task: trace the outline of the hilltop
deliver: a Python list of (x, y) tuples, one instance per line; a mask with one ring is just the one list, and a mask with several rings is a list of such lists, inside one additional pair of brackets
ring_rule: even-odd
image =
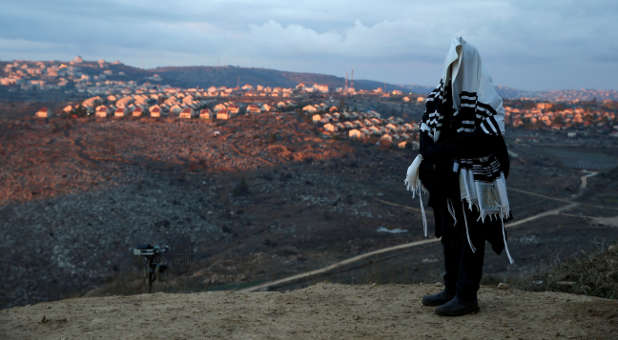
[[(272, 87), (293, 87), (300, 83), (326, 85), (333, 89), (346, 87), (346, 78), (326, 74), (302, 72), (294, 72), (274, 69), (232, 66), (168, 66), (145, 69), (124, 64), (118, 61), (110, 62), (104, 60), (86, 61), (77, 57), (71, 61), (0, 61), (0, 98), (27, 99), (35, 95), (40, 100), (47, 97), (54, 98), (61, 94), (64, 99), (72, 99), (80, 93), (88, 92), (92, 93), (93, 87), (88, 91), (83, 85), (87, 82), (121, 82), (115, 85), (125, 86), (121, 83), (134, 82), (129, 85), (151, 84), (184, 88), (197, 87), (221, 86), (234, 87), (249, 84), (254, 86), (259, 84)], [(554, 102), (565, 101), (618, 100), (618, 91), (594, 89), (574, 89), (535, 91), (523, 90), (502, 86), (497, 86), (498, 93), (505, 99), (527, 98), (533, 100), (545, 100)], [(397, 90), (425, 94), (432, 90), (431, 86), (414, 84), (410, 85), (392, 84), (374, 80), (352, 79), (354, 87), (359, 90), (372, 90), (380, 87), (385, 91)], [(9, 65), (17, 63), (21, 66), (30, 65), (21, 70), (22, 74), (16, 75)], [(71, 80), (66, 74), (76, 72), (82, 78)], [(68, 82), (55, 82), (52, 77), (65, 77)], [(20, 86), (22, 91), (14, 91), (9, 88), (16, 85)], [(53, 72), (39, 72), (38, 66), (42, 69), (53, 69)], [(81, 83), (83, 91), (74, 91)], [(62, 69), (63, 64), (67, 69)]]
[(187, 294), (158, 294), (72, 299), (0, 310), (0, 332), (4, 339), (30, 339), (114, 338), (135, 339), (189, 339), (198, 338), (221, 339), (333, 339), (356, 339), (465, 338), (513, 338), (517, 339), (576, 338), (607, 339), (618, 331), (618, 301), (592, 297), (550, 292), (533, 293), (510, 289), (482, 287), (480, 293), (481, 313), (453, 319), (436, 316), (432, 308), (420, 306), (422, 295), (442, 289), (434, 285), (341, 285), (321, 283), (307, 288), (283, 293), (275, 292), (246, 293), (236, 292), (211, 292)]
[[(208, 87), (212, 85), (233, 87), (245, 84), (256, 85), (260, 84), (275, 87), (294, 87), (299, 83), (313, 84), (315, 83), (327, 85), (331, 88), (345, 87), (345, 78), (323, 74), (284, 71), (272, 69), (241, 67), (229, 65), (227, 66), (175, 66), (154, 68), (144, 71), (160, 75), (163, 83), (179, 87)], [(385, 86), (385, 90), (402, 90), (403, 86), (368, 80), (354, 80), (355, 88), (369, 90)]]

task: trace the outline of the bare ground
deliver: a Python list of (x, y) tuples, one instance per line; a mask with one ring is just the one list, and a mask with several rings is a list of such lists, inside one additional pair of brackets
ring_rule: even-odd
[[(0, 308), (83, 295), (124, 295), (144, 292), (140, 269), (127, 249), (140, 243), (161, 242), (171, 245), (170, 269), (164, 281), (155, 283), (155, 291), (184, 292), (247, 287), (316, 269), (371, 251), (422, 239), (418, 205), (403, 188), (402, 175), (415, 153), (410, 150), (381, 149), (376, 146), (326, 138), (301, 116), (292, 112), (280, 115), (239, 116), (227, 122), (181, 121), (174, 119), (96, 119), (0, 120), (0, 251), (4, 255), (0, 262)], [(599, 207), (616, 206), (616, 173), (603, 173), (589, 179), (593, 193), (577, 200), (580, 205), (566, 212), (574, 216), (559, 215), (533, 221), (512, 232), (510, 243), (518, 265), (507, 267), (505, 258), (488, 255), (487, 273), (506, 281), (505, 276), (526, 275), (538, 266), (542, 269), (584, 251), (596, 250), (618, 240), (618, 229), (606, 225), (592, 228), (591, 216), (616, 216), (618, 211)], [(510, 143), (520, 156), (512, 160), (509, 193), (516, 221), (568, 204), (580, 186), (581, 169), (567, 167), (553, 157), (536, 155), (521, 144)], [(413, 252), (344, 274), (335, 280), (342, 283), (392, 283), (435, 282), (441, 274), (439, 248)], [(379, 227), (408, 230), (400, 234), (378, 233)], [(247, 183), (247, 192), (236, 192), (242, 182)]]
[(158, 293), (150, 295), (118, 296), (73, 299), (0, 310), (0, 333), (3, 339), (187, 339), (199, 338), (220, 339), (402, 339), (418, 338), (445, 339), (457, 338), (488, 339), (503, 338), (526, 339), (611, 339), (618, 331), (618, 301), (554, 292), (526, 292), (513, 289), (482, 288), (480, 292), (481, 313), (457, 318), (446, 318), (435, 315), (432, 307), (423, 307), (419, 302), (422, 296), (441, 289), (434, 284), (406, 285), (371, 285), (353, 286), (321, 283), (304, 289), (284, 293), (274, 292), (245, 293), (237, 292), (209, 292), (189, 294), (172, 294)]

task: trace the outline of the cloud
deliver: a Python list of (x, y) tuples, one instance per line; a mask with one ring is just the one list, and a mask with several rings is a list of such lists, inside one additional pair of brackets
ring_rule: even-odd
[[(1, 58), (43, 57), (46, 49), (49, 55), (71, 57), (78, 54), (94, 58), (117, 55), (121, 60), (141, 66), (221, 63), (280, 68), (298, 71), (327, 72), (340, 75), (354, 67), (359, 77), (368, 77), (391, 82), (433, 84), (439, 74), (444, 54), (452, 37), (459, 32), (477, 47), (495, 79), (502, 84), (527, 88), (561, 86), (561, 82), (551, 80), (551, 73), (565, 72), (558, 65), (570, 67), (573, 76), (588, 80), (580, 87), (615, 87), (613, 80), (617, 74), (601, 74), (591, 78), (580, 73), (584, 70), (596, 70), (595, 63), (606, 63), (609, 70), (615, 70), (618, 57), (618, 25), (615, 19), (618, 13), (618, 4), (612, 1), (577, 2), (567, 0), (527, 1), (405, 1), (316, 1), (292, 4), (288, 1), (187, 1), (59, 0), (55, 1), (24, 0), (0, 4), (0, 34)], [(515, 70), (533, 75), (540, 69), (545, 71), (535, 79), (517, 79)], [(418, 67), (412, 79), (406, 70)]]

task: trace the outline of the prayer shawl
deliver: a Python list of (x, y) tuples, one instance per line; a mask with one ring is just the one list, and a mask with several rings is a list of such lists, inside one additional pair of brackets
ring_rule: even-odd
[[(422, 119), (420, 131), (438, 142), (447, 116), (452, 120), (451, 125), (458, 135), (465, 136), (476, 134), (484, 134), (502, 137), (505, 133), (503, 99), (498, 95), (489, 77), (483, 70), (480, 56), (476, 48), (465, 41), (460, 36), (452, 41), (446, 57), (443, 76), (438, 85), (426, 98), (426, 111)], [(456, 159), (453, 165), (453, 171), (458, 173), (459, 181), (459, 189), (468, 242), (472, 250), (476, 251), (469, 238), (467, 219), (463, 205), (467, 204), (470, 211), (474, 205), (480, 212), (479, 218), (484, 222), (486, 218), (501, 220), (504, 245), (509, 261), (513, 263), (506, 241), (506, 234), (504, 230), (504, 219), (509, 218), (510, 210), (505, 179), (498, 156), (494, 152), (478, 157)], [(420, 154), (410, 166), (404, 181), (407, 189), (420, 196), (422, 192), (422, 185), (418, 176), (418, 170), (423, 158)], [(427, 237), (426, 220), (421, 196), (420, 198), (424, 232)], [(447, 209), (455, 219), (451, 200), (447, 202)]]

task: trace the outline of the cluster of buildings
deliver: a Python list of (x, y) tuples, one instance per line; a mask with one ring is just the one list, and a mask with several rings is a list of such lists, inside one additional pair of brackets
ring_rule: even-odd
[(400, 117), (394, 117), (382, 118), (380, 113), (374, 111), (362, 112), (340, 112), (336, 106), (330, 106), (324, 102), (319, 104), (307, 105), (302, 108), (302, 111), (307, 114), (311, 114), (312, 122), (320, 127), (324, 134), (331, 136), (336, 135), (367, 142), (375, 140), (378, 144), (388, 146), (395, 145), (400, 148), (406, 148), (411, 147), (418, 148), (418, 125), (404, 122)]
[[(0, 79), (0, 85), (9, 87), (13, 90), (29, 91), (34, 90), (60, 90), (66, 93), (100, 94), (110, 91), (119, 92), (121, 91), (132, 92), (143, 86), (132, 80), (121, 80), (126, 76), (123, 71), (113, 71), (110, 66), (119, 64), (119, 62), (109, 63), (101, 59), (96, 62), (84, 62), (80, 56), (67, 63), (52, 61), (15, 61), (6, 64), (2, 70), (4, 75)], [(155, 77), (151, 80), (156, 81)]]
[[(293, 100), (282, 98), (273, 99), (263, 103), (239, 104), (232, 100), (223, 101), (211, 99), (215, 96), (220, 96), (221, 92), (226, 93), (226, 89), (216, 88), (212, 90), (167, 88), (163, 90), (141, 90), (136, 93), (128, 95), (121, 94), (117, 95), (112, 94), (105, 96), (94, 96), (86, 99), (79, 103), (70, 104), (64, 107), (61, 113), (71, 116), (93, 116), (99, 118), (113, 117), (118, 118), (129, 117), (176, 117), (186, 119), (193, 118), (227, 120), (240, 113), (241, 109), (248, 114), (253, 114), (278, 110), (286, 110), (296, 105)], [(46, 118), (51, 117), (51, 112), (46, 109), (35, 112), (35, 117)]]
[(573, 137), (577, 136), (577, 131), (585, 129), (588, 132), (596, 132), (602, 134), (608, 133), (613, 134), (618, 130), (616, 123), (616, 113), (608, 110), (604, 110), (598, 107), (594, 108), (588, 108), (576, 105), (576, 103), (564, 104), (557, 104), (546, 102), (538, 102), (533, 107), (521, 108), (505, 105), (506, 122), (515, 127), (522, 127), (534, 129), (539, 129), (555, 131), (566, 131), (568, 136)]
[[(117, 61), (111, 63), (102, 59), (95, 62), (91, 61), (85, 61), (79, 56), (69, 62), (49, 61), (15, 61), (8, 63), (3, 67), (0, 79), (0, 86), (8, 86), (10, 91), (53, 90), (58, 90), (68, 94), (76, 94), (98, 96), (122, 93), (126, 95), (143, 91), (171, 89), (170, 85), (164, 84), (162, 79), (157, 73), (139, 81), (133, 80), (124, 72), (122, 67), (113, 67), (121, 64)], [(251, 97), (279, 97), (288, 98), (296, 95), (319, 94), (326, 94), (333, 93), (343, 95), (375, 95), (386, 98), (391, 97), (402, 97), (404, 101), (408, 102), (414, 99), (399, 90), (385, 91), (380, 88), (372, 90), (358, 90), (353, 87), (341, 87), (331, 90), (328, 85), (299, 83), (294, 88), (274, 87), (248, 84), (238, 87), (213, 86), (206, 89), (202, 95), (212, 97), (240, 96)]]
[[(302, 97), (302, 93), (308, 93), (328, 91), (328, 86), (316, 84), (309, 86), (300, 84), (293, 89), (273, 87), (245, 85), (241, 88), (213, 87), (206, 89), (193, 88), (189, 89), (167, 88), (161, 90), (151, 89), (140, 89), (132, 94), (111, 94), (104, 96), (93, 96), (79, 102), (66, 105), (60, 114), (68, 116), (90, 116), (98, 118), (153, 117), (174, 117), (185, 119), (228, 120), (239, 114), (257, 114), (267, 112), (282, 112), (297, 111), (307, 116), (326, 136), (337, 136), (402, 148), (418, 146), (416, 140), (418, 129), (414, 123), (406, 123), (400, 118), (390, 117), (385, 119), (376, 111), (362, 112), (341, 112), (337, 106), (323, 102), (301, 106), (295, 99), (288, 98), (293, 94), (306, 102), (310, 97)], [(49, 118), (54, 114), (46, 108), (42, 108), (34, 114), (40, 118)]]

